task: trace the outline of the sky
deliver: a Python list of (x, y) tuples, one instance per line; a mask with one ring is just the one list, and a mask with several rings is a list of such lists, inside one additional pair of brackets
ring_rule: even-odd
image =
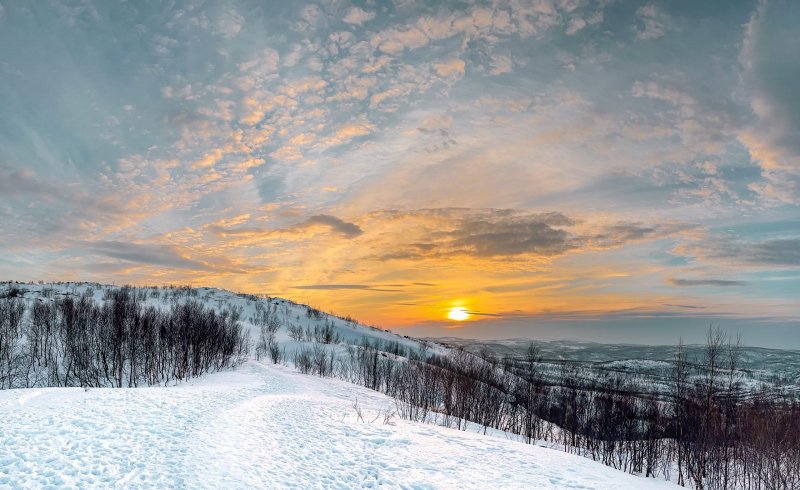
[(540, 338), (666, 344), (701, 340), (709, 325), (719, 325), (751, 345), (800, 348), (800, 35), (800, 1), (617, 1), (613, 0), (373, 1), (0, 1), (0, 280), (84, 280), (120, 284), (188, 284), (285, 297), (408, 335), (483, 338)]

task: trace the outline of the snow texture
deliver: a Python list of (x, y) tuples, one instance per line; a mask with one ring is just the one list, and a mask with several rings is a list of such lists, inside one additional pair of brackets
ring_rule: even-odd
[[(386, 488), (424, 489), (433, 488), (635, 488), (639, 489), (672, 487), (666, 482), (633, 476), (575, 455), (495, 437), (395, 419), (387, 426), (378, 412), (394, 407), (391, 398), (339, 380), (302, 375), (287, 367), (251, 361), (237, 370), (213, 374), (178, 386), (119, 389), (44, 388), (0, 391), (0, 488), (42, 488), (65, 487), (94, 488)], [(354, 400), (362, 407), (363, 421), (356, 416)]]

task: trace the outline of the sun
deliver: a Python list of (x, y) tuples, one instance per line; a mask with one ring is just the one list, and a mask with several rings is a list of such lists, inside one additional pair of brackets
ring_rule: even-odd
[(457, 321), (463, 321), (467, 320), (470, 316), (469, 312), (463, 307), (452, 307), (448, 312), (447, 317), (452, 320)]

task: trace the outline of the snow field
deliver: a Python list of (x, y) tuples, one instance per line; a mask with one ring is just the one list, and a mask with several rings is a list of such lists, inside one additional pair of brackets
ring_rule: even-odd
[[(0, 391), (0, 488), (392, 488), (415, 489), (442, 488), (615, 488), (661, 488), (672, 486), (666, 482), (636, 477), (571, 454), (498, 438), (395, 419), (387, 426), (377, 412), (394, 406), (391, 398), (339, 380), (301, 375), (289, 368), (251, 361), (237, 370), (213, 374), (179, 386), (125, 389), (50, 388)], [(357, 397), (366, 421), (359, 420), (352, 404)]]

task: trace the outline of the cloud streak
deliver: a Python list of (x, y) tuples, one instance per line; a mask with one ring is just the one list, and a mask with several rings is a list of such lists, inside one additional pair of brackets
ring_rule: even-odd
[(321, 214), (312, 216), (302, 223), (296, 226), (295, 228), (302, 228), (318, 226), (328, 227), (332, 231), (341, 235), (347, 238), (354, 238), (363, 234), (363, 232), (359, 226), (353, 223), (346, 222), (334, 216)]
[(203, 263), (186, 257), (178, 248), (165, 245), (153, 244), (140, 244), (112, 241), (100, 241), (89, 244), (91, 250), (104, 256), (141, 264), (166, 266), (171, 268), (188, 269), (205, 269), (206, 267)]
[(720, 287), (734, 287), (747, 285), (743, 281), (719, 279), (696, 279), (674, 278), (670, 278), (668, 281), (671, 285), (679, 287), (692, 287), (697, 286)]
[(383, 287), (366, 285), (354, 284), (315, 284), (313, 285), (309, 285), (293, 286), (292, 289), (307, 290), (330, 290), (334, 291), (339, 290), (355, 290), (364, 291), (387, 292), (401, 292), (400, 289), (385, 288)]

